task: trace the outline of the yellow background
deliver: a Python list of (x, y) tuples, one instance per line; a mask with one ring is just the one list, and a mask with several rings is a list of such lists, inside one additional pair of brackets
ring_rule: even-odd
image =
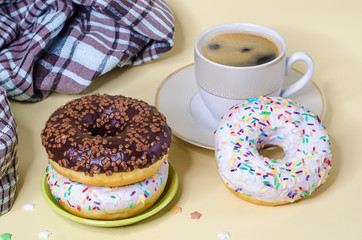
[[(217, 234), (221, 231), (228, 231), (232, 239), (361, 239), (362, 214), (362, 174), (360, 153), (362, 130), (361, 126), (362, 80), (362, 0), (341, 1), (329, 0), (314, 1), (310, 0), (299, 1), (281, 0), (225, 0), (221, 1), (199, 0), (169, 0), (168, 4), (175, 14), (176, 31), (174, 48), (160, 59), (140, 66), (115, 69), (95, 81), (83, 94), (73, 95), (53, 94), (42, 102), (31, 104), (10, 102), (18, 126), (19, 142), (18, 148), (20, 167), (20, 177), (16, 200), (12, 210), (7, 214), (0, 217), (0, 234), (7, 232), (13, 234), (12, 239), (38, 239), (38, 232), (45, 230), (53, 232), (49, 239), (185, 239), (218, 239)], [(40, 141), (40, 132), (49, 115), (59, 106), (69, 100), (82, 95), (96, 93), (123, 94), (152, 103), (155, 91), (160, 82), (169, 74), (182, 67), (193, 62), (193, 45), (196, 38), (202, 31), (216, 24), (236, 21), (257, 23), (273, 28), (283, 36), (287, 43), (287, 56), (296, 51), (306, 51), (315, 61), (315, 72), (313, 80), (325, 94), (327, 103), (327, 111), (323, 122), (329, 131), (332, 144), (332, 170), (329, 178), (324, 186), (308, 198), (292, 204), (278, 207), (266, 207), (251, 204), (236, 197), (227, 190), (218, 176), (213, 151), (199, 148), (174, 137), (170, 151), (170, 158), (180, 177), (179, 191), (173, 201), (161, 212), (146, 220), (133, 225), (111, 229), (92, 227), (73, 222), (54, 212), (46, 203), (41, 194), (40, 181), (47, 162), (47, 157)], [(191, 220), (190, 213), (194, 211), (198, 211), (203, 214), (200, 220)], [(169, 209), (176, 205), (182, 207), (183, 213), (174, 215)], [(25, 211), (22, 206), (28, 202), (36, 204), (33, 211)], [(305, 65), (301, 64), (295, 67), (305, 72)]]

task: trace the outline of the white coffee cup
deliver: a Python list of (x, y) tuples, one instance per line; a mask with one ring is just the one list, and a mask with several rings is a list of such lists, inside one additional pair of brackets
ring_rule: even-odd
[[(242, 100), (250, 97), (269, 96), (278, 96), (286, 98), (301, 89), (307, 83), (311, 80), (314, 70), (314, 65), (312, 60), (305, 52), (296, 52), (286, 58), (286, 45), (284, 40), (280, 34), (273, 30), (265, 26), (251, 23), (238, 23), (228, 23), (214, 26), (201, 33), (196, 40), (194, 49), (195, 65), (195, 75), (199, 93), (204, 103), (208, 109), (217, 120), (221, 118), (228, 109)], [(266, 63), (258, 65), (243, 67), (230, 66), (217, 63), (210, 60), (203, 56), (200, 50), (200, 46), (209, 38), (222, 33), (245, 33), (260, 36), (271, 40), (278, 48), (279, 54), (276, 58)], [(298, 61), (302, 61), (306, 63), (307, 67), (306, 73), (297, 81), (285, 89), (281, 89), (285, 78), (290, 73), (293, 64)]]

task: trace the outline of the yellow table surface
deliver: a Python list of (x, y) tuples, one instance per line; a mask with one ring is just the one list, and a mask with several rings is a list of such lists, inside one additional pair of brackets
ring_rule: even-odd
[[(31, 104), (11, 101), (11, 105), (18, 127), (19, 142), (18, 149), (20, 177), (15, 204), (10, 212), (0, 217), (0, 233), (12, 233), (12, 239), (39, 239), (38, 233), (45, 230), (51, 232), (49, 239), (159, 239), (217, 239), (220, 231), (230, 232), (230, 239), (361, 239), (362, 214), (362, 174), (360, 153), (362, 84), (362, 1), (356, 0), (346, 1), (324, 0), (320, 1), (260, 0), (256, 1), (234, 0), (215, 1), (201, 0), (169, 0), (168, 3), (175, 15), (176, 32), (174, 49), (157, 60), (140, 66), (113, 70), (99, 78), (83, 93), (78, 95), (67, 95), (55, 93), (43, 101)], [(71, 99), (87, 94), (97, 93), (122, 94), (145, 100), (152, 104), (156, 88), (166, 76), (181, 67), (193, 62), (193, 45), (196, 38), (203, 30), (217, 24), (236, 21), (256, 23), (269, 26), (279, 32), (286, 39), (288, 55), (296, 51), (306, 51), (315, 61), (315, 72), (313, 80), (325, 94), (327, 105), (326, 115), (323, 121), (329, 132), (332, 145), (332, 170), (326, 184), (310, 197), (292, 204), (276, 207), (258, 206), (239, 199), (225, 188), (218, 174), (214, 158), (213, 151), (200, 148), (173, 137), (169, 156), (180, 178), (179, 190), (171, 203), (160, 212), (146, 220), (129, 226), (113, 228), (99, 228), (76, 223), (63, 217), (51, 209), (42, 197), (40, 186), (40, 181), (47, 163), (47, 157), (40, 141), (40, 132), (50, 114), (59, 106)], [(190, 213), (196, 211), (203, 213), (200, 220), (191, 219)], [(31, 211), (25, 211), (23, 207), (26, 203), (35, 203), (35, 208)], [(176, 205), (182, 207), (182, 213), (174, 214), (169, 210)], [(297, 64), (296, 68), (305, 72), (304, 64)]]

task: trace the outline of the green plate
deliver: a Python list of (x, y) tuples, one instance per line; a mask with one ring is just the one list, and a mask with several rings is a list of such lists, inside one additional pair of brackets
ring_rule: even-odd
[(165, 188), (163, 192), (159, 198), (150, 208), (143, 212), (137, 215), (128, 218), (117, 220), (96, 220), (84, 218), (74, 215), (70, 213), (63, 209), (60, 205), (54, 198), (51, 193), (49, 189), (45, 171), (41, 180), (41, 191), (43, 196), (45, 200), (52, 209), (61, 215), (67, 218), (76, 222), (88, 225), (100, 227), (116, 227), (123, 226), (135, 223), (143, 220), (155, 214), (160, 211), (173, 199), (176, 194), (178, 188), (179, 182), (177, 173), (174, 168), (170, 161), (169, 163), (169, 174), (167, 182)]

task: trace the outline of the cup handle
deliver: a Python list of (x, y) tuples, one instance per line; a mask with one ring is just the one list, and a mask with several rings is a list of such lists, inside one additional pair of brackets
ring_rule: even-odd
[(287, 76), (291, 72), (292, 66), (295, 62), (300, 61), (304, 61), (307, 65), (307, 71), (298, 81), (294, 83), (290, 86), (285, 89), (282, 89), (281, 92), (280, 96), (284, 98), (288, 97), (296, 92), (303, 87), (311, 80), (314, 70), (314, 64), (310, 56), (303, 52), (295, 52), (289, 57), (287, 57), (286, 62), (286, 74)]

